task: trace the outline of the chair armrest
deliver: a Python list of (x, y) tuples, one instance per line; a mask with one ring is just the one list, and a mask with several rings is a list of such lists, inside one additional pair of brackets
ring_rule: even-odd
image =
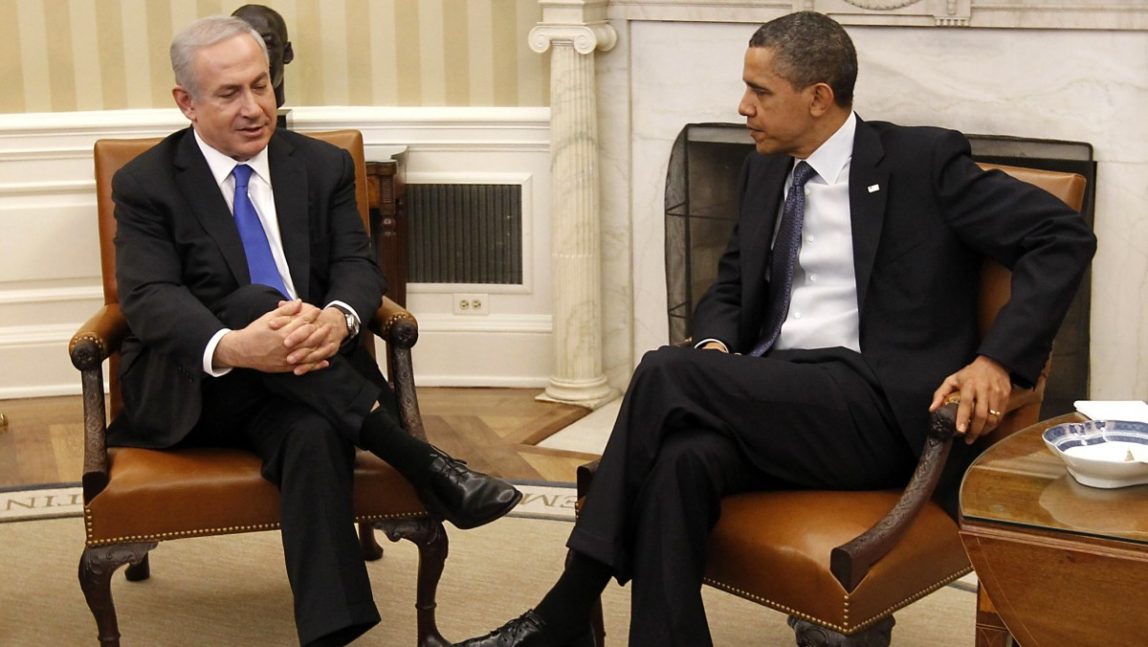
[(386, 342), (386, 351), (391, 375), (388, 376), (396, 394), (401, 422), (407, 431), (418, 438), (427, 440), (419, 409), (413, 375), (413, 366), (411, 356), (411, 349), (418, 339), (418, 323), (414, 316), (404, 308), (385, 296), (370, 322), (370, 330)]
[(872, 566), (889, 552), (905, 532), (920, 511), (931, 498), (942, 473), (956, 433), (955, 427), (957, 403), (950, 403), (943, 406), (931, 415), (927, 438), (916, 469), (900, 498), (891, 510), (873, 526), (849, 542), (831, 550), (830, 571), (848, 592), (854, 590)]
[(103, 361), (119, 350), (121, 344), (128, 331), (126, 320), (117, 304), (106, 304), (84, 323), (71, 338), (68, 349), (73, 365), (81, 371), (93, 368), (99, 368)]
[(117, 304), (107, 304), (81, 326), (69, 342), (69, 352), (73, 365), (81, 371), (82, 393), (84, 412), (84, 457), (82, 481), (84, 500), (88, 502), (103, 490), (108, 482), (108, 460), (106, 446), (106, 414), (102, 367), (103, 361), (119, 350), (122, 341), (128, 332), (128, 325)]
[(384, 297), (380, 306), (376, 311), (370, 323), (371, 330), (390, 345), (396, 345), (410, 349), (418, 340), (418, 323), (414, 316), (407, 310), (389, 298)]

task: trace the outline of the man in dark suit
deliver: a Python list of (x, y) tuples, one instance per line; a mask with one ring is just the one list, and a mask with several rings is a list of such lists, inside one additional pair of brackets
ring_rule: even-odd
[[(955, 131), (863, 122), (851, 110), (857, 63), (851, 40), (839, 24), (815, 12), (799, 12), (772, 21), (755, 32), (744, 59), (745, 92), (739, 107), (757, 147), (741, 171), (739, 218), (715, 280), (694, 312), (695, 348), (663, 348), (645, 355), (635, 372), (599, 469), (568, 543), (571, 552), (564, 573), (537, 607), (486, 636), (462, 643), (471, 647), (589, 645), (589, 611), (610, 577), (633, 582), (630, 646), (707, 645), (711, 642), (700, 594), (705, 545), (725, 494), (770, 488), (869, 489), (903, 486), (924, 443), (927, 415), (953, 393), (961, 395), (956, 427), (969, 443), (996, 426), (1013, 386), (1034, 384), (1096, 243), (1081, 218), (1049, 194), (997, 172), (985, 173), (974, 164), (966, 139)], [(978, 337), (975, 319), (978, 266), (985, 255), (1013, 269), (1012, 297), (984, 339)], [(969, 450), (954, 452), (953, 472), (958, 474), (970, 458)]]
[(280, 488), (284, 550), (301, 644), (342, 646), (379, 621), (352, 520), (352, 466), (356, 446), (372, 451), (410, 479), (429, 511), (463, 528), (485, 524), (507, 513), (522, 496), (513, 486), (477, 472), (402, 430), (397, 420), (394, 397), (370, 355), (355, 341), (362, 321), (379, 307), (385, 286), (355, 204), (354, 168), (348, 152), (292, 132), (276, 132), (276, 108), (265, 45), (258, 33), (240, 19), (219, 17), (199, 20), (177, 35), (171, 47), (175, 101), (193, 126), (173, 134), (123, 168), (112, 181), (116, 210), (116, 275), (121, 304), (132, 333), (123, 343), (121, 373), (125, 411), (108, 430), (111, 444), (158, 448), (201, 445), (245, 446), (261, 456), (264, 476)]

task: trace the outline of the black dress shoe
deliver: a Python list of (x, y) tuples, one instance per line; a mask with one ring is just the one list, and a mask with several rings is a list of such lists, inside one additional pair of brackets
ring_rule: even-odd
[(433, 514), (447, 520), (460, 529), (474, 528), (498, 519), (514, 508), (522, 497), (522, 493), (507, 482), (467, 468), (465, 462), (451, 457), (436, 448), (423, 484), (417, 491), (426, 508)]
[(593, 647), (594, 643), (590, 628), (572, 640), (547, 636), (547, 627), (543, 619), (531, 609), (497, 629), (483, 636), (469, 639), (453, 647)]

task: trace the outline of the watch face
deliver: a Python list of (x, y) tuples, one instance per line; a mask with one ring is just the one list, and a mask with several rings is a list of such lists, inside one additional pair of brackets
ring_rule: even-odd
[(354, 336), (358, 334), (358, 329), (357, 320), (353, 316), (348, 313), (344, 313), (345, 315), (347, 328), (350, 336)]

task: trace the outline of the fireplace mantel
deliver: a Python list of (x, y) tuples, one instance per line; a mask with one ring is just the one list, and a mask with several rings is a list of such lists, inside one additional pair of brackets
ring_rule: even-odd
[(980, 28), (1073, 29), (1133, 31), (1148, 31), (1148, 4), (1142, 0), (1003, 0), (660, 0), (610, 0), (607, 12), (610, 20), (631, 20), (762, 23), (785, 13), (802, 10), (812, 10), (827, 14), (845, 25)]

